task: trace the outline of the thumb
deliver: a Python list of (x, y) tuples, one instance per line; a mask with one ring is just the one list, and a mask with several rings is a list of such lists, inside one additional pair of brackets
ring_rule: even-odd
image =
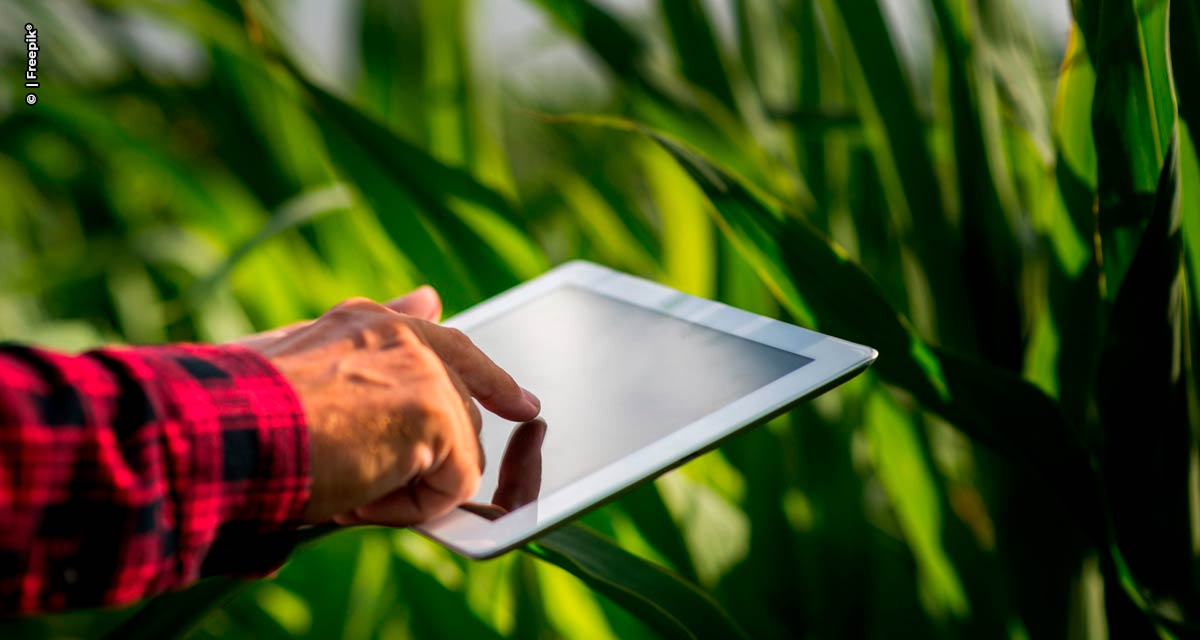
[(441, 319), (442, 306), (439, 296), (432, 287), (426, 285), (418, 288), (409, 293), (385, 303), (385, 307), (402, 314), (432, 322), (437, 322)]

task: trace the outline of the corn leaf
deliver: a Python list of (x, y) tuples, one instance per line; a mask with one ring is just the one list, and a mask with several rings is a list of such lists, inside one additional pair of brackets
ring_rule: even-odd
[(514, 285), (521, 280), (516, 270), (455, 209), (467, 203), (499, 216), (498, 225), (517, 221), (517, 213), (505, 199), (464, 172), (438, 162), (425, 151), (404, 140), (341, 99), (298, 76), (311, 107), (318, 115), (318, 122), (333, 161), (347, 182), (354, 184), (376, 212), (385, 228), (414, 264), (445, 297), (448, 307), (459, 309)]
[(1092, 122), (1098, 162), (1098, 217), (1106, 300), (1113, 301), (1139, 244), (1139, 239), (1155, 207), (1155, 189), (1174, 127), (1175, 99), (1171, 86), (1169, 53), (1167, 45), (1167, 2), (1140, 3), (1133, 0), (1101, 0), (1080, 5), (1083, 33), (1096, 75), (1095, 95), (1092, 105)]
[(235, 596), (239, 590), (243, 589), (250, 583), (230, 578), (218, 577), (201, 581), (187, 590), (161, 595), (149, 601), (123, 622), (107, 632), (103, 638), (114, 640), (152, 640), (183, 637), (199, 623), (212, 610)]
[[(1192, 70), (1193, 74), (1200, 64), (1200, 0), (1176, 0), (1171, 4), (1170, 17), (1170, 49), (1172, 68), (1186, 74), (1185, 70)], [(1200, 131), (1200, 83), (1186, 75), (1175, 83), (1179, 119), (1187, 123), (1192, 132)]]
[(563, 28), (583, 40), (617, 78), (630, 79), (648, 89), (651, 84), (643, 74), (641, 64), (646, 47), (641, 39), (606, 11), (585, 0), (536, 0), (536, 4), (552, 17)]
[(559, 529), (543, 536), (527, 549), (533, 554), (566, 570), (641, 619), (667, 638), (748, 638), (747, 634), (729, 617), (714, 599), (698, 587), (675, 574), (643, 560), (584, 528), (573, 526)]
[(878, 348), (881, 355), (873, 370), (886, 381), (911, 393), (927, 410), (939, 414), (968, 435), (1050, 479), (1066, 505), (1077, 517), (1081, 527), (1100, 542), (1106, 537), (1101, 506), (1090, 459), (1076, 431), (1068, 426), (1056, 404), (1036, 387), (999, 368), (967, 359), (949, 350), (928, 345), (915, 335), (906, 321), (892, 309), (871, 277), (801, 218), (782, 216), (767, 200), (707, 158), (679, 142), (634, 123), (611, 117), (569, 116), (562, 121), (641, 134), (652, 138), (679, 163), (708, 197), (716, 223), (747, 258), (782, 305), (798, 314), (811, 307), (821, 330)]
[(1048, 303), (1058, 341), (1053, 370), (1058, 399), (1068, 420), (1075, 425), (1083, 424), (1094, 383), (1101, 331), (1101, 269), (1092, 239), (1096, 234), (1096, 149), (1092, 140), (1091, 103), (1096, 78), (1081, 33), (1076, 25), (1071, 32), (1058, 83), (1053, 119), (1056, 154), (1055, 171), (1058, 195), (1045, 210), (1048, 215), (1040, 223), (1054, 257), (1049, 266)]
[(966, 291), (981, 354), (989, 361), (1014, 371), (1022, 369), (1022, 323), (1018, 286), (1017, 252), (1013, 222), (1017, 215), (1013, 201), (1011, 179), (999, 136), (999, 106), (996, 87), (985, 55), (990, 46), (977, 15), (979, 11), (973, 0), (953, 4), (948, 0), (934, 0), (932, 4), (939, 28), (948, 66), (948, 85), (963, 248), (963, 269), (969, 286)]
[(821, 1), (822, 12), (837, 29), (848, 36), (847, 59), (851, 66), (850, 83), (884, 187), (897, 229), (915, 248), (932, 298), (937, 300), (934, 333), (943, 344), (972, 354), (976, 349), (973, 326), (965, 305), (958, 303), (967, 299), (967, 288), (962, 267), (962, 242), (952, 227), (942, 200), (942, 192), (931, 155), (924, 137), (925, 123), (917, 109), (907, 74), (899, 59), (881, 7), (877, 0), (852, 0), (845, 2)]
[[(1159, 594), (1190, 594), (1193, 582), (1190, 503), (1188, 481), (1194, 445), (1188, 414), (1185, 364), (1189, 328), (1181, 216), (1176, 147), (1172, 141), (1160, 181), (1154, 211), (1115, 300), (1101, 357), (1097, 393), (1106, 451), (1102, 461), (1108, 494), (1112, 503), (1118, 544), (1128, 551), (1126, 558), (1134, 578)], [(1156, 495), (1152, 504), (1144, 499), (1145, 495)]]
[(736, 102), (732, 86), (726, 72), (720, 46), (717, 40), (703, 3), (698, 0), (662, 0), (659, 5), (675, 47), (676, 54), (683, 76), (731, 109), (736, 111)]

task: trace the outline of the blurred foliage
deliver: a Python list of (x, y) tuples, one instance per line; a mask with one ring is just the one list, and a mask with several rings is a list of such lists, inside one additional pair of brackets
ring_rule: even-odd
[[(0, 621), (5, 637), (192, 634), (196, 637), (430, 638), (683, 636), (1112, 638), (1190, 636), (1200, 631), (1200, 386), (1195, 375), (1200, 358), (1200, 171), (1192, 129), (1200, 125), (1200, 0), (1077, 0), (1068, 40), (1048, 43), (1014, 2), (929, 0), (903, 33), (881, 0), (651, 0), (617, 3), (594, 0), (359, 0), (346, 4), (346, 36), (314, 43), (288, 1), (4, 2), (0, 25), (37, 24), (44, 53), (38, 105), (26, 107), (13, 79), (0, 89), (0, 337), (74, 350), (109, 341), (221, 340), (314, 315), (351, 294), (386, 299), (430, 281), (454, 313), (567, 259), (588, 258), (702, 295), (879, 347), (881, 357), (872, 372), (639, 489), (527, 549), (489, 562), (468, 562), (410, 532), (361, 529), (313, 539), (276, 577), (260, 582), (210, 581), (139, 608)], [(480, 44), (510, 14), (543, 25), (520, 52)], [(0, 42), (2, 77), (19, 79), (24, 53), (15, 34)], [(906, 54), (900, 38), (926, 38), (928, 56)], [(332, 49), (340, 65), (322, 64), (313, 51)]]

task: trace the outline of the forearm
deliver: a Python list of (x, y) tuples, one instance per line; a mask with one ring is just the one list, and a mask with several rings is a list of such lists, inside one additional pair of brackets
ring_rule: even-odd
[(102, 350), (74, 357), (21, 347), (0, 347), (0, 559), (0, 610), (26, 612), (124, 603), (187, 584), (206, 574), (265, 574), (282, 562), (309, 495), (307, 428), (300, 404), (287, 383), (263, 358), (242, 347), (181, 346)]

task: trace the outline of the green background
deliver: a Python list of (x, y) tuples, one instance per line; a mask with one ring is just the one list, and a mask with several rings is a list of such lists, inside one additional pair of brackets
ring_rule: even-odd
[[(916, 55), (901, 54), (900, 35), (877, 0), (645, 0), (635, 12), (588, 0), (524, 0), (525, 10), (548, 26), (522, 48), (483, 49), (478, 36), (507, 18), (468, 0), (352, 1), (347, 38), (318, 43), (298, 31), (287, 2), (1, 2), (0, 19), (0, 338), (74, 350), (110, 342), (219, 341), (315, 315), (353, 294), (387, 300), (427, 281), (437, 287), (452, 314), (568, 259), (586, 258), (703, 296), (872, 345), (882, 354), (870, 372), (595, 512), (540, 545), (487, 562), (468, 562), (410, 532), (360, 528), (309, 542), (275, 578), (248, 584), (217, 580), (139, 608), (0, 620), (4, 637), (97, 636), (164, 635), (344, 638), (929, 637), (1085, 638), (1190, 635), (1200, 629), (1200, 464), (1194, 434), (1199, 425), (1200, 170), (1191, 130), (1200, 125), (1200, 0), (1093, 0), (1074, 3), (1069, 39), (1047, 38), (1014, 3), (953, 0), (914, 1)], [(37, 105), (24, 104), (22, 27), (35, 23), (42, 51)], [(318, 65), (313, 51), (333, 49), (341, 68)], [(565, 50), (575, 65), (546, 64)]]

